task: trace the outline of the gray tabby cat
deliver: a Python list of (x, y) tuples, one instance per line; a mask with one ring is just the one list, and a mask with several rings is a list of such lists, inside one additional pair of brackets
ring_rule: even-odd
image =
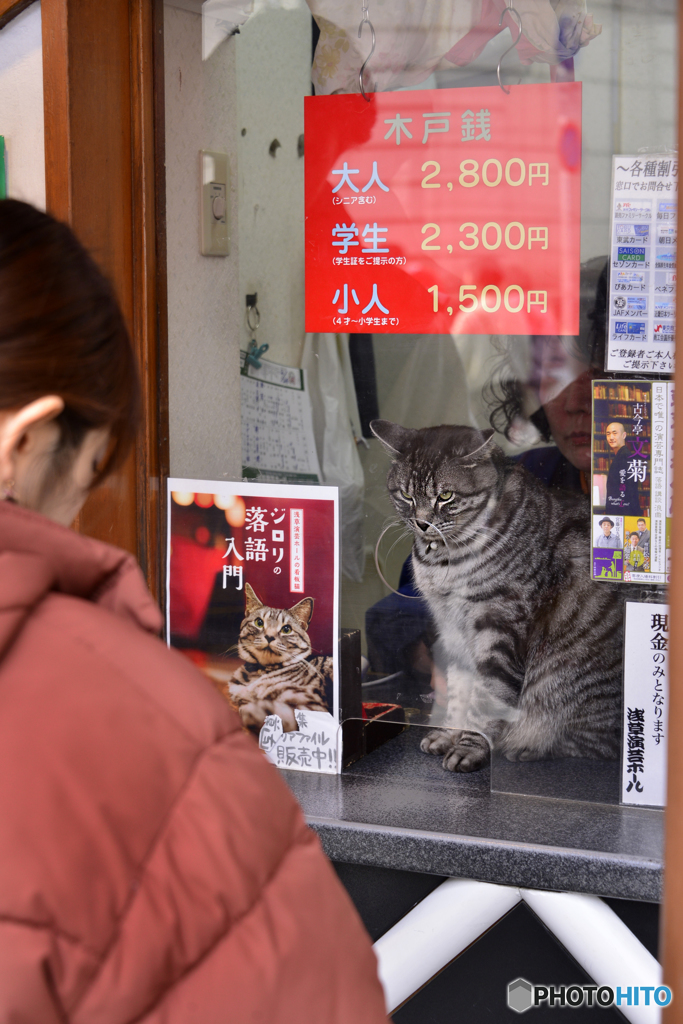
[(590, 578), (590, 517), (586, 498), (548, 489), (522, 467), (511, 462), (491, 439), (494, 431), (444, 425), (414, 431), (380, 419), (370, 425), (394, 460), (387, 481), (392, 502), (414, 535), (412, 561), (415, 583), (429, 605), (445, 655), (448, 701), (445, 728), (431, 731), (421, 742), (423, 751), (443, 755), (446, 770), (465, 772), (481, 768), (489, 760), (489, 741), (511, 761), (556, 757), (616, 758), (619, 753), (623, 613), (615, 585), (593, 583)]
[(263, 604), (250, 585), (245, 583), (245, 615), (240, 628), (238, 652), (245, 664), (234, 673), (226, 694), (240, 714), (245, 726), (259, 730), (268, 714), (278, 714), (283, 722), (284, 732), (298, 729), (294, 713), (297, 709), (325, 712), (330, 710), (326, 702), (325, 685), (332, 680), (333, 662), (331, 657), (312, 656), (308, 627), (313, 613), (314, 598), (305, 598), (289, 609), (272, 608)]

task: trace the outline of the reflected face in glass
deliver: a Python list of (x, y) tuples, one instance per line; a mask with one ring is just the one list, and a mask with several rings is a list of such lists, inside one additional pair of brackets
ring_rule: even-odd
[(597, 373), (574, 355), (568, 347), (572, 339), (555, 338), (550, 340), (543, 353), (539, 397), (548, 421), (554, 441), (567, 460), (579, 470), (589, 471), (591, 463), (591, 384)]
[(626, 433), (622, 425), (618, 423), (612, 423), (608, 425), (606, 432), (606, 442), (615, 454), (625, 443)]

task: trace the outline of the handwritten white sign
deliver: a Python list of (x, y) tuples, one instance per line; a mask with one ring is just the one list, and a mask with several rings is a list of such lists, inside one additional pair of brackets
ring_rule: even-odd
[(298, 730), (284, 733), (282, 720), (276, 715), (267, 716), (259, 734), (259, 745), (271, 762), (280, 768), (336, 774), (340, 760), (340, 730), (332, 715), (328, 713), (304, 710), (295, 712)]

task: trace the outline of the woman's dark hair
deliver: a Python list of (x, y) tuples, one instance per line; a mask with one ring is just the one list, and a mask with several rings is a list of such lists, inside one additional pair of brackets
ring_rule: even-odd
[(98, 483), (123, 461), (133, 442), (140, 415), (140, 387), (135, 355), (113, 288), (69, 227), (23, 202), (0, 200), (0, 409), (18, 408), (50, 393), (62, 398), (66, 407), (56, 420), (62, 437), (58, 451), (69, 457), (91, 429), (109, 427), (111, 438), (107, 456), (98, 469), (94, 483)]
[[(579, 336), (565, 339), (571, 346), (574, 355), (588, 366), (604, 370), (607, 327), (608, 257), (602, 256), (591, 260), (581, 266), (580, 289)], [(524, 405), (527, 385), (536, 386), (540, 383), (540, 369), (543, 358), (543, 350), (550, 340), (547, 336), (535, 336), (530, 339), (532, 355), (532, 369), (529, 381), (519, 381), (510, 371), (510, 359), (507, 352), (502, 351), (503, 358), (498, 368), (500, 376), (484, 388), (484, 397), (490, 409), (489, 419), (492, 427), (509, 439), (513, 425), (519, 418), (525, 418)], [(550, 425), (542, 406), (526, 418), (536, 427), (543, 441), (550, 441), (552, 437)]]

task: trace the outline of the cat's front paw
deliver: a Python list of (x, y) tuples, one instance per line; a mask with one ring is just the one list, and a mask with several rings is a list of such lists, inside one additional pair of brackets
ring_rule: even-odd
[(446, 770), (456, 772), (470, 772), (479, 770), (488, 764), (490, 757), (490, 752), (487, 740), (478, 733), (456, 730), (439, 729), (431, 731), (421, 742), (421, 748), (424, 752), (444, 755), (442, 764)]
[(445, 754), (453, 748), (455, 742), (462, 734), (460, 730), (438, 729), (431, 729), (420, 742), (420, 747), (423, 752), (431, 754), (440, 755)]
[(446, 770), (465, 773), (480, 770), (488, 764), (490, 759), (490, 752), (488, 743), (481, 735), (472, 733), (463, 733), (461, 738), (446, 755), (443, 760), (443, 766)]

